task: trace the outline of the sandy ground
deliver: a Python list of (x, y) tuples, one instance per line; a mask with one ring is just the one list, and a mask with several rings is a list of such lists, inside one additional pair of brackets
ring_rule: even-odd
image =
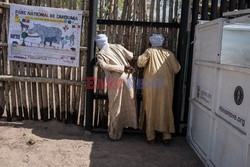
[(76, 167), (81, 167), (85, 166), (96, 167), (175, 167), (199, 167), (203, 166), (201, 162), (192, 150), (183, 137), (174, 137), (174, 143), (170, 146), (163, 146), (159, 140), (155, 145), (151, 145), (145, 142), (145, 136), (141, 134), (123, 134), (122, 140), (113, 142), (109, 140), (106, 133), (93, 133), (85, 132), (82, 127), (71, 125), (66, 125), (55, 121), (45, 122), (26, 121), (11, 123), (0, 120), (0, 167), (29, 167), (27, 166), (42, 167), (48, 166), (55, 167), (59, 166)]

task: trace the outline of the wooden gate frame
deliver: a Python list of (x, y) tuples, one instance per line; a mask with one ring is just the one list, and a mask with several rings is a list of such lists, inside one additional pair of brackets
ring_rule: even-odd
[[(183, 0), (181, 9), (182, 8), (180, 28), (178, 41), (177, 58), (182, 68), (176, 77), (174, 96), (174, 101), (173, 106), (175, 122), (176, 133), (179, 134), (180, 125), (181, 121), (181, 114), (183, 99), (183, 91), (184, 73), (187, 51), (186, 53), (187, 48), (188, 30), (189, 17), (190, 7), (190, 0)], [(128, 21), (106, 20), (97, 20), (97, 8), (98, 0), (91, 0), (89, 7), (89, 37), (88, 49), (87, 68), (87, 77), (93, 77), (94, 66), (95, 48), (95, 41), (94, 41), (96, 34), (96, 24), (107, 24), (132, 25), (149, 26), (153, 26), (157, 27), (161, 26), (168, 27), (174, 27), (179, 25), (175, 23), (164, 23), (146, 22)], [(86, 130), (92, 130), (93, 116), (93, 105), (94, 99), (100, 99), (108, 98), (104, 96), (98, 97), (94, 95), (94, 89), (87, 89), (86, 104)]]

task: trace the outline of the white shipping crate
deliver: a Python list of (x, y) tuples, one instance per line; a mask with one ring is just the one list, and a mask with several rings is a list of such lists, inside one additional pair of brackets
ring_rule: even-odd
[(196, 70), (195, 74), (197, 74), (192, 78), (194, 78), (193, 81), (192, 98), (196, 99), (198, 101), (208, 108), (211, 112), (212, 108), (213, 104), (212, 104), (215, 93), (216, 83), (216, 70), (217, 69), (204, 66), (202, 66), (198, 65), (197, 67), (196, 65)]
[(196, 26), (195, 42), (194, 47), (193, 64), (191, 88), (190, 103), (187, 134), (187, 138), (190, 144), (206, 166), (229, 167), (233, 166), (250, 167), (250, 49), (247, 47), (250, 42), (250, 15), (233, 19), (221, 18)]
[[(250, 67), (250, 49), (249, 45), (250, 41), (250, 24), (246, 23), (245, 24), (239, 23), (238, 24), (228, 25), (224, 26), (223, 31), (222, 45), (221, 56), (221, 63), (223, 64), (234, 65), (244, 67)], [(236, 43), (237, 47), (234, 47)]]
[(211, 130), (213, 127), (213, 120), (210, 111), (197, 101), (193, 99), (192, 104), (194, 105), (191, 105), (191, 110), (189, 114), (191, 120), (189, 126), (188, 131), (189, 129), (188, 138), (189, 142), (191, 142), (193, 147), (204, 163), (205, 161), (206, 163), (208, 156), (209, 152), (209, 148), (211, 139)]
[(225, 18), (222, 18), (214, 20), (213, 21), (200, 24), (196, 26), (195, 35), (195, 43), (194, 54), (193, 58), (197, 60), (207, 61), (210, 62), (218, 62), (220, 61), (220, 57), (221, 44), (222, 36), (223, 24), (226, 19)]
[(250, 106), (250, 75), (242, 73), (226, 70), (221, 69), (219, 72), (219, 76), (218, 91), (217, 100), (216, 113), (224, 119), (244, 133), (247, 131), (248, 117)]
[(230, 125), (220, 123), (221, 121), (220, 119), (216, 119), (214, 124), (213, 137), (211, 147), (211, 157), (208, 163), (212, 165), (209, 166), (226, 167), (242, 167), (246, 166), (250, 167), (247, 161), (247, 157), (249, 146), (248, 142), (245, 137), (245, 135), (241, 133), (236, 131), (232, 131)]

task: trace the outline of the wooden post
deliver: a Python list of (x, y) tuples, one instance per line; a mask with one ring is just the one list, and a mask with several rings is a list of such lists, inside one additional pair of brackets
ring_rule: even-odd
[(211, 12), (211, 18), (209, 19), (213, 20), (217, 18), (218, 16), (217, 17), (217, 12), (218, 0), (214, 0), (212, 1)]
[(181, 69), (179, 73), (177, 74), (175, 82), (175, 88), (173, 104), (174, 116), (175, 120), (175, 124), (176, 134), (179, 134), (180, 127), (181, 113), (182, 106), (183, 92), (184, 72), (185, 67), (187, 46), (188, 30), (189, 17), (190, 5), (190, 0), (184, 0), (186, 1), (182, 1), (181, 24), (179, 36), (178, 43), (178, 51), (177, 58), (181, 66)]
[(235, 10), (236, 6), (236, 2), (237, 4), (236, 0), (230, 0), (229, 11), (231, 11)]
[(201, 19), (203, 20), (207, 20), (208, 18), (208, 0), (203, 0), (202, 3), (202, 8)]
[[(0, 93), (3, 93), (1, 97), (2, 99), (3, 97), (3, 102), (0, 101), (1, 105), (0, 103), (0, 117), (2, 112), (6, 111), (7, 115), (7, 120), (10, 121), (11, 121), (10, 107), (9, 98), (9, 82), (5, 82), (4, 87), (4, 88)], [(3, 10), (3, 16), (1, 31), (1, 41), (5, 42), (7, 41), (7, 37), (8, 31), (6, 29), (8, 21), (8, 12), (5, 8), (5, 10)], [(3, 57), (2, 61), (3, 67), (3, 74), (8, 74), (8, 70), (9, 64), (7, 58), (7, 49), (5, 48), (4, 47), (2, 51)], [(1, 111), (2, 110), (4, 111)]]
[[(89, 40), (88, 44), (87, 71), (86, 76), (88, 77), (92, 77), (93, 75), (94, 56), (95, 52), (95, 45), (94, 41), (96, 34), (97, 13), (97, 8), (98, 0), (92, 0), (88, 3), (90, 3), (89, 18), (88, 41)], [(92, 129), (93, 107), (94, 92), (93, 89), (87, 89), (86, 109), (86, 128), (87, 130), (91, 130)]]
[[(4, 107), (5, 105), (4, 98), (0, 98), (0, 118), (1, 118), (4, 112)], [(4, 89), (3, 85), (4, 87), (3, 82), (1, 82), (2, 87), (1, 85), (0, 88), (0, 97), (4, 97)]]
[(246, 5), (246, 0), (239, 0), (239, 3), (238, 8), (241, 9), (245, 9)]
[(227, 0), (221, 0), (220, 7), (220, 17), (222, 17), (224, 12), (228, 11), (227, 10)]
[[(0, 82), (0, 98), (1, 96), (0, 101), (0, 119), (3, 114), (4, 112), (5, 101), (4, 103), (4, 98), (1, 97), (4, 97), (4, 83), (2, 82)], [(0, 75), (3, 75), (3, 52), (0, 52)], [(3, 20), (4, 18), (2, 14), (4, 13), (4, 9), (1, 8), (1, 13), (0, 22), (3, 23)], [(3, 30), (5, 26), (4, 24), (1, 24), (0, 29), (1, 33), (0, 31), (1, 37), (0, 37), (1, 39), (3, 32), (4, 34)]]

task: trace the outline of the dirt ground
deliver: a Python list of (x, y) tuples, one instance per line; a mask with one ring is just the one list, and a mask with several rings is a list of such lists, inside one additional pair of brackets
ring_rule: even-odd
[(87, 166), (92, 167), (171, 167), (199, 167), (203, 166), (201, 162), (187, 143), (184, 137), (175, 137), (173, 145), (168, 146), (163, 146), (159, 140), (155, 145), (151, 145), (145, 142), (145, 135), (139, 134), (123, 134), (121, 141), (110, 141), (106, 133), (92, 133), (84, 131), (83, 128), (73, 125), (66, 125), (56, 121), (44, 122), (27, 121), (17, 122), (6, 122), (0, 119), (0, 167), (27, 167), (31, 166), (38, 167), (46, 167), (44, 166), (59, 167), (63, 166), (72, 167), (83, 167)]

